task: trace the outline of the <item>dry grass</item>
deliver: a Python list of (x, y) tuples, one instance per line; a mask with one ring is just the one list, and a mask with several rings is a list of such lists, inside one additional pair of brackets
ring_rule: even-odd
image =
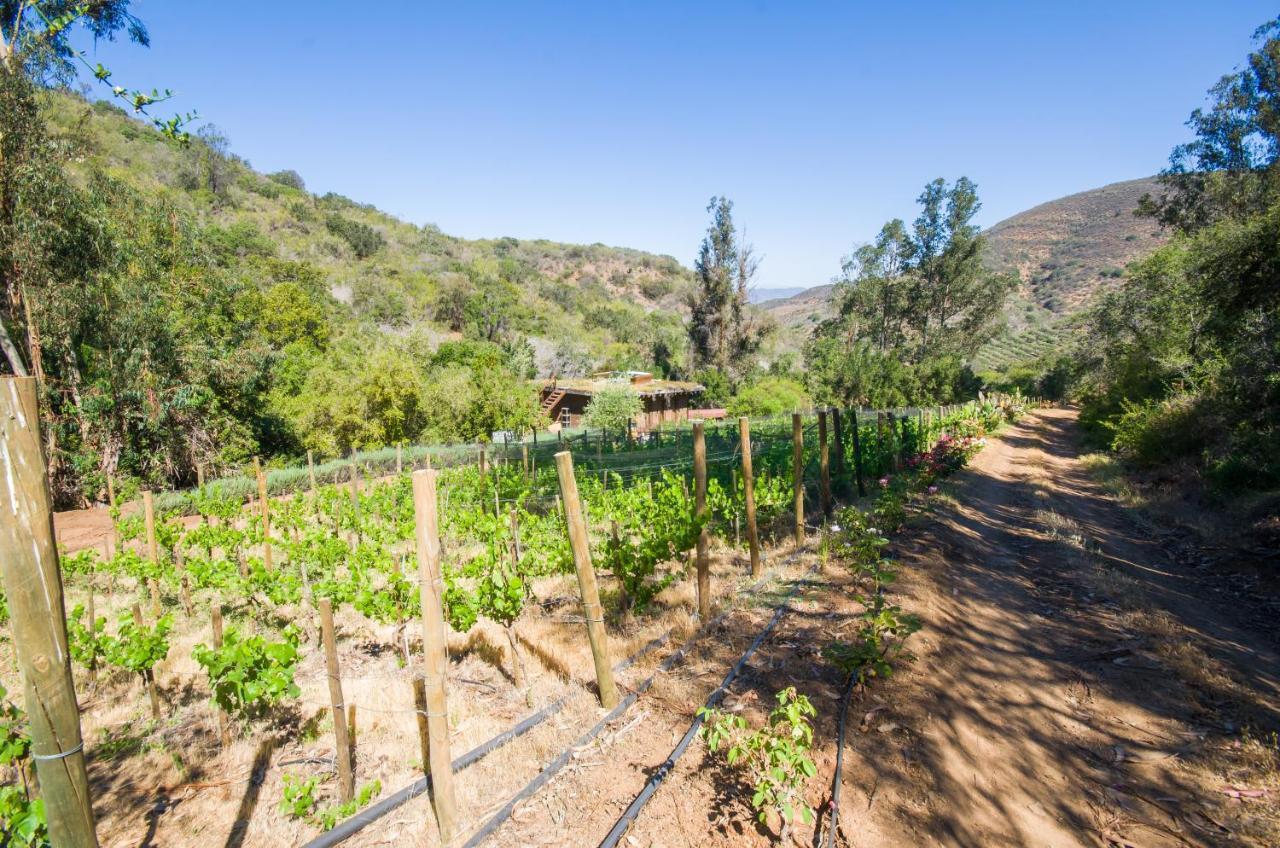
[[(219, 745), (218, 714), (209, 701), (206, 675), (191, 656), (194, 645), (211, 642), (210, 604), (222, 600), (216, 592), (198, 592), (194, 617), (187, 619), (176, 598), (165, 598), (165, 611), (175, 614), (169, 654), (154, 670), (162, 692), (163, 718), (153, 723), (140, 681), (122, 673), (102, 673), (92, 684), (83, 669), (74, 669), (102, 845), (138, 845), (151, 833), (152, 845), (299, 845), (317, 832), (310, 824), (288, 818), (279, 808), (285, 773), (326, 778), (319, 793), (324, 804), (335, 802), (332, 723), (327, 678), (314, 624), (308, 630), (296, 679), (302, 693), (269, 723), (239, 730), (227, 751)], [(543, 603), (532, 606), (515, 626), (536, 709), (563, 698), (563, 709), (531, 732), (492, 753), (456, 777), (456, 792), (464, 828), (477, 826), (598, 718), (592, 659), (582, 624), (576, 581), (571, 575), (537, 580), (536, 595)], [(384, 797), (419, 778), (422, 766), (410, 670), (404, 666), (404, 649), (418, 654), (422, 642), (416, 621), (403, 629), (372, 623), (347, 607), (335, 612), (345, 703), (356, 705), (356, 784), (379, 779)], [(512, 682), (509, 642), (501, 628), (482, 619), (468, 634), (450, 637), (449, 719), (453, 757), (508, 729), (532, 711)], [(610, 651), (615, 660), (628, 657), (667, 633), (669, 640), (620, 676), (622, 686), (634, 685), (697, 630), (695, 583), (691, 573), (662, 592), (644, 615), (609, 615)], [(435, 823), (426, 800), (416, 800), (352, 841), (351, 845), (436, 845)], [(751, 582), (737, 553), (720, 547), (712, 552), (712, 581), (716, 611), (746, 605), (732, 616), (757, 614), (738, 593)], [(109, 594), (104, 582), (95, 590), (96, 614), (113, 623), (139, 597), (150, 621), (150, 601), (132, 579), (118, 578)], [(655, 687), (653, 696), (691, 710), (706, 677), (678, 666), (671, 679)], [(10, 651), (0, 656), (0, 679), (12, 693), (20, 689)], [(67, 589), (67, 608), (87, 601), (88, 585), (79, 577)], [(229, 612), (226, 623), (249, 631), (257, 627), (245, 615)], [(309, 616), (301, 609), (277, 611), (283, 617), (301, 621)], [(605, 598), (617, 596), (611, 577), (600, 582)], [(796, 562), (777, 569), (782, 574), (798, 573), (804, 566)], [(776, 566), (790, 551), (784, 548), (769, 561)]]

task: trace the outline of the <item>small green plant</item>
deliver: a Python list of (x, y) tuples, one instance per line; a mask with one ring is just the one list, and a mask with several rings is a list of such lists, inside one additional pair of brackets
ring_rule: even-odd
[(117, 636), (106, 643), (105, 655), (111, 664), (140, 675), (150, 683), (153, 667), (166, 657), (169, 649), (168, 636), (172, 628), (172, 616), (161, 616), (152, 627), (137, 623), (128, 611), (123, 611), (118, 622)]
[(25, 712), (7, 699), (7, 691), (0, 684), (0, 768), (15, 770), (21, 781), (21, 785), (7, 785), (0, 787), (0, 844), (17, 848), (44, 848), (49, 845), (45, 813), (42, 799), (32, 797), (32, 789), (28, 780), (31, 741), (28, 734)]
[(725, 748), (726, 762), (731, 766), (743, 769), (754, 788), (752, 802), (760, 822), (767, 823), (769, 811), (777, 812), (781, 822), (780, 841), (787, 841), (791, 824), (797, 815), (806, 823), (813, 822), (813, 810), (805, 803), (803, 792), (805, 783), (817, 773), (810, 755), (813, 731), (810, 719), (816, 712), (806, 696), (789, 687), (776, 694), (777, 705), (770, 713), (764, 727), (752, 731), (743, 716), (703, 707), (697, 713), (704, 723), (698, 734), (713, 753)]
[(259, 635), (243, 636), (233, 627), (228, 627), (221, 648), (209, 648), (202, 644), (195, 646), (193, 656), (208, 674), (215, 704), (228, 715), (247, 720), (261, 717), (266, 711), (287, 697), (297, 697), (300, 691), (294, 682), (294, 675), (299, 658), (297, 629), (286, 627), (281, 641), (271, 642)]
[(67, 621), (67, 629), (70, 653), (73, 659), (90, 671), (95, 671), (101, 663), (107, 660), (113, 649), (114, 639), (106, 633), (106, 617), (98, 616), (86, 623), (80, 620), (86, 616), (84, 606), (77, 603)]
[(283, 788), (280, 809), (283, 814), (294, 819), (305, 820), (325, 831), (331, 830), (339, 822), (345, 820), (370, 803), (381, 791), (381, 781), (375, 780), (361, 786), (352, 800), (341, 804), (321, 806), (315, 794), (322, 780), (318, 775), (303, 779), (286, 772), (283, 777)]

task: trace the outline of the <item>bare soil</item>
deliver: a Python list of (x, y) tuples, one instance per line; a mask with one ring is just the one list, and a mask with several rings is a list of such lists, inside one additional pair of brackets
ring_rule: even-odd
[[(1280, 671), (1273, 637), (1238, 626), (1250, 597), (1231, 595), (1231, 583), (1186, 565), (1109, 497), (1080, 463), (1074, 411), (1048, 409), (1012, 426), (957, 477), (929, 514), (917, 517), (894, 544), (904, 574), (894, 588), (897, 602), (924, 617), (913, 666), (857, 695), (851, 708), (836, 844), (873, 848), (919, 845), (978, 846), (1196, 846), (1280, 844), (1280, 756), (1273, 733), (1280, 724)], [(596, 845), (687, 727), (695, 709), (763, 622), (759, 614), (727, 621), (719, 648), (669, 684), (670, 697), (643, 698), (624, 744), (596, 746), (582, 756), (582, 766), (524, 805), (491, 845)], [(725, 703), (759, 722), (777, 689), (794, 684), (818, 706), (816, 777), (808, 795), (825, 819), (835, 758), (835, 727), (840, 679), (817, 656), (857, 611), (847, 580), (834, 563), (811, 581), (736, 685)], [(749, 805), (750, 790), (695, 742), (622, 841), (629, 846), (767, 845), (777, 840), (778, 821), (757, 822)], [(817, 844), (822, 832), (799, 826), (792, 831), (796, 844)]]
[[(990, 443), (895, 540), (893, 554), (903, 565), (893, 599), (925, 621), (912, 643), (916, 661), (854, 696), (840, 788), (838, 846), (1280, 846), (1280, 662), (1266, 596), (1219, 559), (1207, 570), (1185, 539), (1173, 539), (1116, 502), (1080, 462), (1074, 411), (1046, 410), (1025, 418)], [(815, 763), (807, 800), (822, 812), (817, 827), (794, 827), (796, 844), (818, 845), (829, 817), (841, 680), (819, 651), (856, 625), (855, 584), (841, 565), (804, 554), (777, 568), (775, 582), (755, 596), (732, 595), (744, 585), (741, 563), (722, 551), (713, 573), (723, 620), (601, 736), (575, 752), (570, 765), (516, 812), (485, 844), (499, 846), (596, 845), (664, 760), (725, 673), (783, 603), (782, 619), (731, 688), (724, 705), (759, 723), (779, 689), (794, 685), (817, 705)], [(333, 753), (322, 667), (315, 651), (299, 673), (304, 692), (295, 726), (245, 738), (219, 753), (214, 718), (189, 659), (170, 660), (160, 671), (172, 715), (159, 730), (144, 728), (145, 700), (128, 680), (105, 681), (86, 690), (86, 730), (104, 845), (298, 845), (316, 832), (277, 811), (283, 772), (315, 773)], [(548, 603), (520, 626), (537, 706), (567, 695), (564, 713), (459, 775), (464, 839), (602, 715), (589, 686), (589, 661), (567, 581), (537, 587)], [(766, 846), (778, 840), (779, 822), (755, 820), (750, 788), (695, 741), (623, 839), (625, 846)], [(353, 619), (339, 622), (348, 700), (360, 704), (357, 778), (380, 777), (388, 794), (421, 773), (405, 672), (395, 662), (395, 635)], [(529, 713), (511, 681), (501, 633), (494, 628), (452, 645), (450, 715), (457, 754)], [(615, 659), (671, 628), (675, 638), (618, 679), (626, 693), (695, 630), (691, 579), (663, 593), (653, 617), (611, 623)], [(349, 845), (438, 845), (430, 805), (419, 797), (350, 841)], [(105, 536), (92, 515), (59, 516), (59, 535), (74, 548)], [(205, 628), (193, 622), (170, 655), (184, 659)]]

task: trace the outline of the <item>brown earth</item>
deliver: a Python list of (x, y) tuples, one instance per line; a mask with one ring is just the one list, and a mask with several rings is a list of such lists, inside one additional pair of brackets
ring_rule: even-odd
[[(1274, 634), (1240, 627), (1247, 598), (1231, 595), (1229, 582), (1185, 565), (1111, 500), (1079, 461), (1074, 411), (1048, 410), (1026, 418), (988, 446), (925, 515), (916, 517), (894, 545), (903, 573), (893, 590), (895, 600), (923, 617), (924, 629), (914, 640), (917, 662), (854, 697), (846, 746), (837, 844), (874, 848), (919, 845), (994, 846), (1195, 846), (1280, 844), (1280, 755), (1273, 732), (1280, 726), (1280, 671)], [(595, 845), (688, 728), (694, 710), (769, 617), (767, 608), (732, 615), (694, 663), (679, 667), (598, 743), (581, 752), (575, 767), (520, 807), (489, 845)], [(818, 706), (815, 761), (820, 772), (808, 789), (810, 803), (824, 808), (834, 768), (838, 677), (818, 656), (821, 648), (853, 624), (852, 579), (835, 563), (802, 582), (780, 624), (730, 690), (726, 704), (759, 723), (778, 689), (794, 684)], [(766, 845), (775, 840), (779, 824), (754, 822), (747, 787), (696, 741), (621, 841), (628, 846)], [(814, 844), (822, 833), (797, 826), (796, 844)]]

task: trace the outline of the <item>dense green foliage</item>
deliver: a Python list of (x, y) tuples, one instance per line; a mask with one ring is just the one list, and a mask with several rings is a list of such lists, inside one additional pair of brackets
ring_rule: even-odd
[(1005, 297), (1017, 282), (1012, 276), (992, 273), (982, 264), (984, 241), (972, 219), (980, 207), (974, 183), (963, 177), (949, 186), (941, 179), (930, 182), (917, 200), (922, 210), (910, 228), (897, 218), (884, 226), (875, 241), (861, 247), (845, 260), (835, 291), (835, 316), (819, 324), (805, 350), (808, 383), (812, 397), (821, 404), (887, 406), (958, 401), (972, 396), (977, 386), (966, 363), (997, 330)]
[(1130, 267), (1123, 287), (1104, 298), (1094, 312), (1078, 356), (1078, 391), (1084, 402), (1084, 420), (1097, 437), (1137, 464), (1156, 464), (1189, 457), (1222, 486), (1268, 488), (1280, 483), (1280, 272), (1280, 20), (1257, 30), (1258, 47), (1243, 66), (1211, 88), (1209, 109), (1195, 111), (1189, 122), (1196, 139), (1175, 149), (1161, 180), (1164, 192), (1144, 202), (1143, 213), (1156, 215), (1175, 232), (1171, 243)]
[(55, 495), (62, 505), (105, 497), (105, 476), (139, 479), (152, 486), (191, 485), (199, 465), (212, 477), (259, 455), (297, 457), (307, 448), (325, 457), (402, 442), (473, 440), (499, 430), (525, 430), (536, 420), (536, 393), (524, 379), (569, 364), (582, 372), (596, 367), (651, 368), (662, 374), (682, 374), (683, 326), (675, 311), (692, 278), (674, 259), (620, 249), (501, 239), (471, 243), (401, 222), (337, 195), (311, 196), (296, 172), (260, 176), (232, 154), (225, 136), (208, 126), (183, 146), (111, 106), (40, 88), (22, 74), (5, 72), (1, 78), (0, 193), (7, 199), (0, 221), (0, 269), (6, 290), (0, 320), (11, 344), (0, 368), (15, 373), (14, 360), (41, 377)]
[(584, 415), (584, 425), (593, 428), (612, 430), (625, 430), (630, 422), (644, 410), (638, 394), (630, 384), (622, 381), (607, 385), (594, 393), (587, 405)]
[(754, 369), (753, 357), (759, 349), (768, 328), (748, 305), (748, 293), (758, 265), (751, 246), (742, 241), (732, 218), (732, 202), (724, 197), (712, 197), (706, 209), (713, 217), (695, 263), (698, 287), (690, 301), (689, 339), (691, 350), (691, 365), (694, 369), (715, 371), (735, 386), (742, 376)]

